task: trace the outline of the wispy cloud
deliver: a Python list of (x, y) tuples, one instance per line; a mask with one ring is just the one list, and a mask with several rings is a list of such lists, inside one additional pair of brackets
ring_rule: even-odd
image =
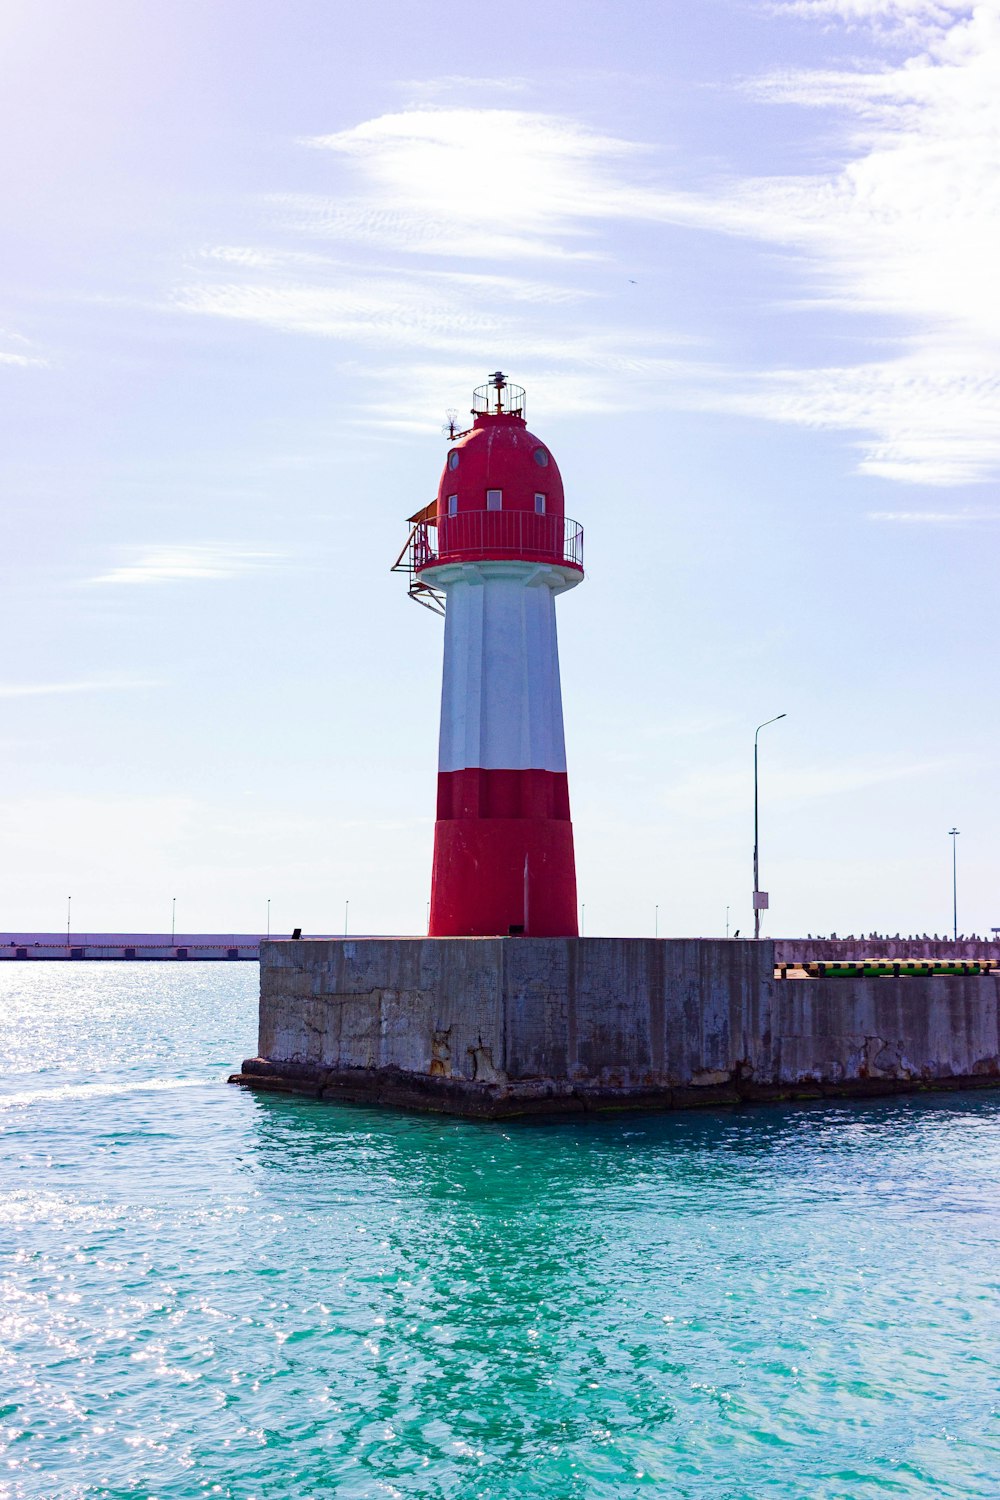
[[(453, 356), (516, 348), (523, 362), (585, 385), (595, 400), (632, 410), (669, 406), (744, 413), (767, 421), (842, 431), (857, 445), (859, 471), (890, 480), (945, 485), (981, 481), (1000, 470), (1000, 299), (995, 294), (1000, 194), (995, 158), (1000, 126), (1000, 29), (996, 7), (939, 0), (792, 0), (772, 7), (776, 14), (869, 27), (870, 55), (840, 69), (785, 71), (739, 85), (767, 106), (832, 111), (842, 124), (836, 162), (822, 172), (729, 179), (697, 191), (675, 188), (650, 145), (601, 132), (569, 117), (514, 108), (421, 106), (391, 113), (301, 143), (331, 162), (330, 192), (280, 195), (267, 201), (276, 233), (336, 244), (340, 260), (307, 251), (221, 246), (205, 253), (203, 273), (175, 293), (178, 310), (348, 341)], [(870, 320), (844, 324), (846, 334), (870, 330), (872, 316), (892, 320), (891, 337), (856, 362), (748, 370), (679, 359), (676, 338), (661, 316), (637, 330), (604, 287), (594, 297), (595, 271), (607, 265), (625, 287), (616, 237), (628, 223), (706, 230), (783, 249), (798, 283), (783, 309), (803, 320), (833, 311)], [(443, 261), (465, 263), (461, 275), (435, 268)], [(520, 278), (506, 268), (531, 263), (534, 274)], [(211, 272), (222, 264), (234, 274), (223, 280)], [(376, 249), (382, 266), (358, 255)], [(892, 48), (879, 48), (892, 26)]]
[(329, 267), (330, 261), (328, 257), (313, 253), (283, 249), (232, 245), (206, 246), (196, 259), (233, 265), (245, 270), (300, 270), (304, 267)]
[(858, 433), (859, 471), (888, 479), (944, 486), (984, 479), (1000, 467), (1000, 374), (986, 366), (987, 349), (970, 349), (963, 360), (943, 337), (931, 339), (894, 359), (817, 369), (776, 370), (691, 389), (687, 400), (712, 410), (727, 410), (810, 428)]
[(775, 0), (773, 9), (813, 18), (828, 16), (855, 23), (887, 22), (903, 26), (922, 25), (941, 26), (956, 14), (968, 14), (973, 8), (972, 0)]
[[(392, 352), (393, 400), (362, 400), (359, 418), (388, 426), (425, 425), (454, 397), (441, 380), (444, 356), (465, 386), (469, 367), (517, 352), (520, 372), (548, 376), (566, 402), (582, 393), (584, 410), (663, 406), (663, 386), (693, 373), (684, 341), (665, 327), (607, 325), (607, 287), (593, 286), (581, 274), (609, 253), (601, 235), (615, 216), (615, 199), (630, 194), (619, 166), (625, 159), (651, 155), (648, 147), (598, 133), (571, 119), (518, 110), (425, 107), (385, 115), (345, 131), (303, 142), (318, 158), (329, 157), (338, 190), (334, 194), (277, 196), (266, 205), (281, 234), (335, 244), (335, 255), (289, 255), (269, 247), (217, 247), (204, 254), (200, 273), (174, 292), (174, 307), (185, 312), (251, 323), (281, 332), (305, 333)], [(409, 351), (414, 398), (400, 416), (396, 352)], [(629, 290), (626, 275), (617, 267), (610, 277), (616, 297)], [(418, 352), (434, 357), (417, 372), (411, 358)], [(365, 368), (377, 387), (380, 368), (370, 359)], [(232, 272), (223, 280), (217, 273), (221, 263)]]
[[(306, 334), (393, 352), (392, 363), (365, 367), (374, 393), (361, 399), (354, 420), (395, 428), (424, 430), (467, 384), (469, 369), (516, 349), (520, 371), (550, 384), (548, 411), (617, 411), (662, 406), (665, 384), (712, 377), (709, 364), (691, 359), (691, 341), (663, 330), (607, 328), (602, 322), (599, 294), (592, 288), (549, 277), (480, 270), (453, 271), (425, 265), (356, 264), (344, 259), (313, 257), (315, 263), (298, 271), (267, 251), (240, 251), (242, 274), (220, 281), (211, 276), (176, 289), (173, 306), (187, 313), (232, 319), (280, 332)], [(409, 350), (408, 376), (412, 394), (403, 412), (398, 398), (398, 350)], [(377, 394), (384, 376), (386, 395)], [(594, 306), (593, 318), (580, 310)]]
[(303, 145), (333, 153), (354, 167), (362, 194), (357, 200), (285, 199), (286, 208), (297, 210), (302, 226), (343, 239), (352, 237), (427, 254), (486, 259), (594, 255), (593, 223), (618, 216), (637, 189), (627, 187), (621, 168), (650, 149), (636, 142), (601, 134), (570, 118), (513, 109), (423, 108), (385, 115), (332, 135), (308, 138)]
[(66, 682), (44, 683), (0, 683), (0, 699), (90, 693), (125, 691), (159, 686), (158, 681), (147, 679), (95, 679)]
[(183, 581), (225, 580), (255, 572), (274, 565), (280, 560), (281, 554), (219, 544), (154, 547), (136, 550), (131, 559), (88, 581), (93, 584), (128, 585)]
[(778, 372), (746, 394), (747, 408), (780, 420), (866, 432), (860, 469), (892, 479), (948, 484), (987, 478), (1000, 466), (1000, 386), (996, 357), (1000, 328), (995, 266), (1000, 255), (1000, 186), (996, 170), (996, 142), (1000, 126), (1000, 31), (996, 5), (897, 3), (879, 0), (833, 0), (791, 7), (805, 14), (828, 14), (855, 21), (888, 19), (920, 21), (919, 48), (899, 64), (777, 74), (753, 85), (759, 96), (775, 103), (837, 110), (856, 125), (845, 135), (846, 164), (829, 174), (764, 178), (734, 183), (730, 192), (692, 209), (701, 222), (790, 247), (800, 255), (805, 282), (816, 305), (895, 317), (903, 341), (902, 352), (887, 360), (841, 368)]
[(419, 103), (438, 99), (450, 93), (468, 96), (471, 90), (477, 93), (512, 94), (525, 93), (528, 88), (528, 80), (522, 77), (477, 77), (456, 74), (452, 75), (441, 75), (435, 78), (406, 80), (399, 85), (400, 89), (408, 95), (411, 101)]
[(0, 365), (23, 367), (45, 367), (49, 363), (46, 358), (34, 351), (35, 345), (28, 338), (5, 329), (0, 329)]
[(1000, 510), (960, 510), (951, 511), (873, 511), (868, 513), (867, 519), (878, 522), (884, 522), (923, 525), (942, 525), (949, 526), (979, 524), (1000, 521)]
[[(479, 350), (485, 340), (509, 336), (512, 321), (520, 304), (551, 306), (579, 300), (586, 294), (561, 285), (501, 276), (374, 270), (328, 262), (324, 276), (269, 278), (188, 285), (175, 293), (175, 305), (185, 311), (254, 322), (276, 329), (379, 344), (454, 351), (460, 344)], [(255, 269), (264, 265), (262, 254)]]

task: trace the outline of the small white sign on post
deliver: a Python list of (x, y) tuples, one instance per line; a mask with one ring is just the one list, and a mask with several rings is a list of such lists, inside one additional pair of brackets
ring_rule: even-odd
[(767, 892), (763, 891), (757, 891), (753, 893), (753, 910), (767, 910), (769, 907), (769, 896)]

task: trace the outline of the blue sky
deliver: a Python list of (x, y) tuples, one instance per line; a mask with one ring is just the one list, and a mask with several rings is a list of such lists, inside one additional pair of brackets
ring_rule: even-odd
[(184, 930), (256, 930), (271, 897), (273, 929), (338, 930), (349, 899), (353, 931), (418, 931), (425, 919), (433, 820), (442, 629), (387, 571), (406, 535), (401, 521), (434, 493), (444, 453), (443, 417), (498, 365), (528, 389), (529, 424), (557, 453), (571, 514), (585, 525), (588, 581), (559, 604), (571, 793), (587, 933), (651, 933), (709, 934), (750, 927), (753, 729), (778, 712), (789, 716), (762, 733), (762, 884), (772, 892), (771, 932), (945, 931), (951, 920), (950, 826), (960, 827), (960, 928), (1000, 925), (996, 778), (1000, 264), (1000, 3), (912, 0), (702, 0), (692, 4), (521, 3), (475, 12), (384, 0), (361, 5), (261, 0), (9, 0), (0, 16), (3, 230), (0, 317), (5, 660), (0, 675), (4, 928), (58, 928), (71, 893), (75, 928), (147, 930), (167, 924), (174, 895)]

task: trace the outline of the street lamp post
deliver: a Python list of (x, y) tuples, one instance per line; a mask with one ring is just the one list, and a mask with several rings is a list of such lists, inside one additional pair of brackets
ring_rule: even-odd
[(758, 737), (761, 729), (788, 716), (784, 713), (760, 724), (755, 732), (754, 747), (754, 846), (753, 859), (754, 891), (753, 896), (754, 918), (754, 938), (759, 940), (760, 928), (760, 911), (767, 902), (767, 895), (761, 892), (759, 886), (759, 807), (758, 784)]
[(960, 831), (954, 826), (948, 833), (952, 839), (953, 851), (953, 938), (957, 941), (957, 842)]
[(175, 940), (175, 930), (176, 908), (176, 896), (172, 900), (172, 914), (171, 937), (171, 944), (173, 947)]
[(270, 933), (270, 914), (271, 898), (267, 898), (266, 927), (266, 934), (269, 939)]

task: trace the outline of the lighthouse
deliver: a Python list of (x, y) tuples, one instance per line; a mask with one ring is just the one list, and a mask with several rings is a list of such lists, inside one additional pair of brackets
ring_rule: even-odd
[(582, 528), (566, 517), (562, 480), (551, 449), (527, 429), (525, 393), (498, 371), (473, 393), (472, 426), (463, 432), (448, 424), (449, 448), (436, 498), (410, 519), (411, 532), (395, 568), (409, 573), (411, 597), (444, 614), (444, 651), (437, 796), (429, 933), (431, 937), (511, 935), (576, 936), (578, 931), (574, 847), (570, 814), (555, 613), (555, 597), (582, 581)]
[(447, 425), (448, 451), (436, 495), (409, 519), (407, 540), (393, 567), (408, 576), (410, 597), (445, 617), (440, 742), (429, 937), (293, 938), (260, 943), (259, 1051), (232, 1080), (250, 1088), (488, 1118), (609, 1108), (671, 1108), (779, 1095), (829, 1052), (806, 1051), (776, 1068), (776, 1046), (790, 1006), (777, 993), (774, 945), (724, 939), (580, 938), (557, 645), (556, 599), (583, 579), (582, 529), (566, 516), (559, 468), (547, 444), (527, 429), (524, 392), (498, 371), (474, 393), (471, 426)]

